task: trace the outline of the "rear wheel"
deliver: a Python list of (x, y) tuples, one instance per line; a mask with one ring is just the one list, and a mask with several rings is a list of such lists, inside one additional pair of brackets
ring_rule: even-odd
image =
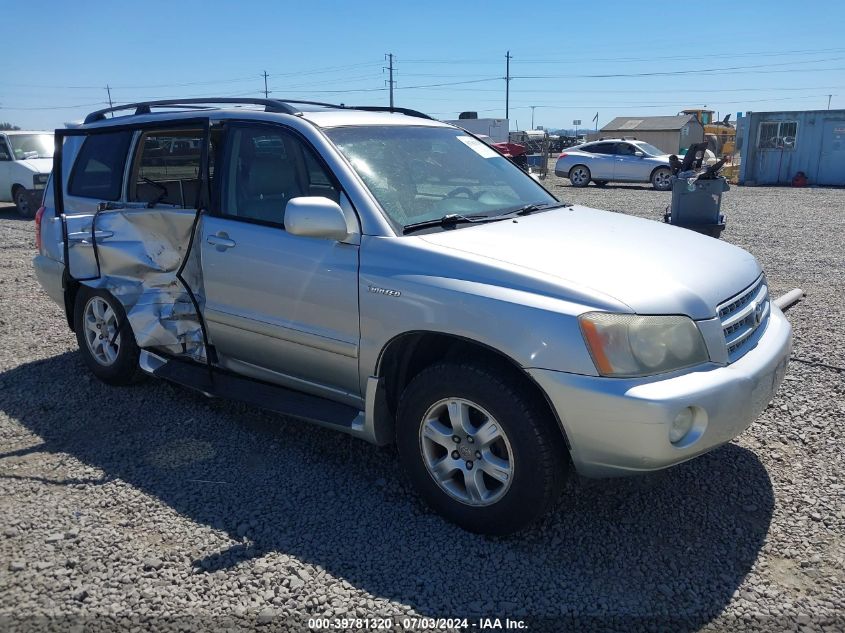
[(573, 187), (586, 187), (589, 183), (591, 179), (590, 169), (583, 165), (576, 165), (569, 171), (569, 178)]
[(651, 182), (655, 190), (666, 191), (671, 188), (671, 170), (667, 167), (661, 167), (653, 171), (651, 178)]
[(441, 363), (425, 369), (412, 380), (402, 395), (397, 422), (397, 447), (406, 472), (425, 501), (445, 518), (472, 532), (501, 535), (516, 532), (543, 516), (557, 500), (568, 470), (568, 461), (561, 435), (552, 416), (507, 373), (476, 365)]
[(35, 210), (33, 206), (29, 195), (23, 187), (17, 186), (13, 192), (13, 199), (18, 213), (21, 217), (28, 218), (32, 218), (35, 214)]
[(106, 383), (114, 385), (125, 385), (136, 381), (141, 375), (138, 363), (140, 352), (122, 305), (107, 291), (81, 286), (77, 294), (74, 310), (74, 327), (79, 347), (85, 363), (95, 376)]

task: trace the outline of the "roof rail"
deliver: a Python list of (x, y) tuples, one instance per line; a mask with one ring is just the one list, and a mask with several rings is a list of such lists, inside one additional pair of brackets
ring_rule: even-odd
[(172, 107), (192, 109), (201, 109), (202, 104), (240, 104), (261, 105), (265, 106), (265, 111), (292, 114), (297, 114), (298, 110), (282, 101), (274, 99), (246, 98), (190, 98), (188, 99), (172, 99), (141, 102), (116, 106), (99, 110), (91, 113), (85, 119), (83, 123), (87, 124), (106, 119), (106, 114), (124, 110), (135, 110), (134, 115), (150, 114), (152, 108), (165, 107)]
[(389, 112), (402, 114), (409, 116), (434, 120), (432, 117), (416, 110), (401, 107), (379, 106), (338, 106), (342, 108), (365, 111), (380, 112)]
[(205, 109), (205, 106), (220, 104), (236, 104), (263, 105), (266, 112), (270, 112), (290, 114), (302, 114), (293, 104), (321, 106), (340, 109), (348, 109), (378, 112), (394, 112), (410, 116), (429, 119), (433, 118), (423, 113), (410, 109), (385, 106), (349, 106), (341, 104), (333, 104), (315, 101), (259, 98), (251, 98), (212, 97), (206, 98), (171, 99), (140, 102), (110, 107), (93, 112), (86, 116), (84, 124), (105, 120), (106, 114), (126, 110), (135, 110), (134, 115), (150, 114), (153, 108), (160, 108), (165, 107), (191, 109)]

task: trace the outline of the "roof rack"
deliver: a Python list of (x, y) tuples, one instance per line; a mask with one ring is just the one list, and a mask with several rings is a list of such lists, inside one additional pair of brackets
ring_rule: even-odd
[(135, 110), (134, 115), (150, 114), (152, 108), (165, 107), (171, 107), (191, 109), (203, 109), (201, 105), (222, 104), (240, 104), (263, 105), (266, 112), (278, 112), (292, 114), (299, 113), (296, 109), (278, 100), (270, 99), (238, 98), (192, 98), (188, 99), (177, 99), (159, 100), (127, 104), (103, 109), (90, 113), (83, 122), (87, 124), (106, 119), (106, 114), (124, 110)]
[(337, 106), (343, 108), (365, 111), (380, 112), (389, 112), (402, 114), (409, 116), (434, 120), (432, 117), (416, 110), (401, 107), (379, 106)]
[(345, 109), (379, 112), (395, 112), (409, 116), (432, 119), (432, 117), (412, 109), (383, 106), (348, 106), (314, 101), (260, 98), (230, 98), (225, 97), (215, 98), (206, 98), (170, 99), (134, 103), (106, 108), (93, 112), (86, 116), (84, 124), (105, 120), (106, 114), (126, 110), (135, 110), (134, 115), (150, 114), (153, 108), (182, 108), (190, 110), (204, 110), (207, 106), (217, 104), (236, 104), (263, 105), (266, 112), (271, 112), (298, 115), (303, 113), (292, 104), (321, 106), (330, 108)]

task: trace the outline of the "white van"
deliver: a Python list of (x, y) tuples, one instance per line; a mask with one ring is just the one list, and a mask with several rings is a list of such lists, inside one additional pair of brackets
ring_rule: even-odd
[(0, 202), (14, 202), (20, 216), (33, 218), (38, 207), (52, 167), (54, 146), (53, 133), (34, 131), (2, 131), (0, 135)]

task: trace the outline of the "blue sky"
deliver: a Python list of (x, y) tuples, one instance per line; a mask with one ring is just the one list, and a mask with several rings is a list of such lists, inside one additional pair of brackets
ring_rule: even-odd
[(185, 0), (122, 2), (6, 0), (2, 5), (5, 24), (26, 25), (11, 35), (0, 65), (0, 120), (31, 128), (54, 128), (104, 105), (108, 83), (115, 102), (187, 96), (263, 96), (263, 70), (268, 71), (271, 96), (360, 104), (387, 104), (385, 53), (395, 54), (397, 105), (419, 109), (441, 118), (455, 118), (461, 110), (476, 110), (480, 116), (504, 117), (505, 51), (511, 50), (511, 129), (530, 127), (532, 107), (536, 125), (567, 128), (577, 118), (589, 127), (597, 111), (600, 125), (619, 115), (674, 114), (685, 107), (707, 106), (724, 114), (750, 110), (822, 109), (828, 106), (845, 109), (845, 2), (745, 1), (688, 3), (693, 9), (683, 10), (681, 3), (625, 2), (375, 2), (232, 2)]

